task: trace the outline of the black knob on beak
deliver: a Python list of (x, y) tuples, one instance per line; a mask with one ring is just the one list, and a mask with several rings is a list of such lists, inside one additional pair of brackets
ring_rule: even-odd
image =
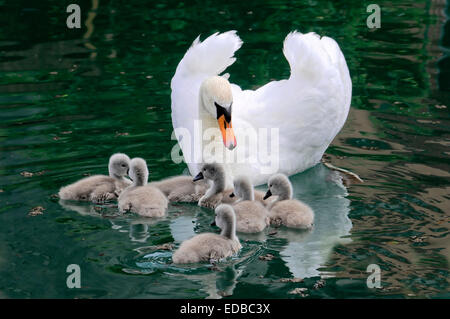
[(233, 191), (229, 196), (231, 198), (235, 197), (235, 195)]
[(204, 179), (204, 177), (201, 171), (200, 173), (199, 173), (193, 178), (193, 182), (197, 181), (198, 180)]
[(263, 200), (265, 200), (271, 196), (272, 196), (272, 194), (270, 190), (270, 188), (266, 193), (264, 197), (263, 196)]
[(216, 226), (216, 221), (215, 220), (209, 225), (213, 226)]

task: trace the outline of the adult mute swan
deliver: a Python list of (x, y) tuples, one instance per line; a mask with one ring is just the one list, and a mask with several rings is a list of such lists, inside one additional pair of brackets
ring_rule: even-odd
[[(265, 184), (271, 175), (278, 172), (289, 176), (307, 169), (319, 162), (324, 152), (342, 127), (347, 117), (350, 105), (352, 86), (346, 61), (337, 43), (329, 37), (320, 37), (314, 33), (303, 34), (296, 31), (289, 33), (284, 41), (283, 52), (290, 66), (291, 72), (289, 79), (270, 82), (256, 90), (243, 90), (237, 85), (228, 83), (229, 74), (219, 75), (237, 59), (233, 56), (243, 43), (234, 30), (223, 33), (215, 33), (202, 42), (197, 38), (181, 60), (171, 81), (172, 119), (175, 135), (191, 174), (195, 176), (204, 162), (215, 162), (224, 163), (229, 176), (245, 175), (252, 176), (254, 185)], [(232, 180), (228, 180), (228, 185), (232, 185)]]

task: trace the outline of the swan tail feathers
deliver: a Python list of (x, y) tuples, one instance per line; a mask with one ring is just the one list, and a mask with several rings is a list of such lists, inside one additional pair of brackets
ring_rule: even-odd
[(222, 33), (214, 33), (203, 41), (200, 41), (199, 37), (196, 38), (180, 63), (177, 71), (182, 70), (191, 74), (199, 73), (211, 76), (220, 74), (229, 66), (235, 62), (234, 53), (242, 46), (242, 41), (234, 30)]
[(319, 38), (320, 36), (312, 32), (304, 34), (297, 31), (293, 31), (286, 36), (284, 43), (283, 52), (291, 68), (291, 78), (307, 78), (309, 82), (314, 82), (323, 79), (329, 69), (329, 66), (333, 64), (338, 58), (337, 54), (341, 52), (336, 42), (330, 38), (326, 37)]

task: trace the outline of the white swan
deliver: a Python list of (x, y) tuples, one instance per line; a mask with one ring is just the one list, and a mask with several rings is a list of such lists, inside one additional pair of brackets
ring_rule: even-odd
[[(228, 173), (232, 177), (242, 174), (252, 176), (254, 185), (260, 185), (267, 182), (269, 176), (277, 172), (291, 175), (302, 171), (318, 163), (327, 148), (344, 124), (350, 107), (352, 86), (346, 61), (337, 43), (329, 37), (320, 37), (314, 33), (303, 34), (295, 31), (288, 34), (284, 42), (283, 52), (290, 66), (291, 72), (290, 79), (270, 82), (256, 90), (243, 90), (237, 85), (228, 83), (227, 76), (217, 76), (235, 61), (234, 54), (240, 47), (242, 42), (234, 30), (223, 33), (215, 33), (202, 42), (197, 38), (181, 60), (171, 81), (172, 121), (176, 136), (191, 174), (195, 176), (199, 171), (199, 165), (204, 162), (225, 162)], [(273, 140), (270, 158), (262, 158), (263, 151), (260, 147), (253, 149), (259, 143), (264, 143), (266, 139), (262, 133), (265, 128), (271, 137), (271, 129), (278, 130), (279, 141)], [(258, 141), (246, 144), (242, 133), (248, 129), (256, 132)], [(206, 161), (202, 149), (206, 147), (215, 148), (215, 154)], [(233, 152), (234, 158), (220, 158)], [(215, 144), (210, 144), (210, 139), (214, 140)], [(201, 126), (197, 120), (201, 120)]]

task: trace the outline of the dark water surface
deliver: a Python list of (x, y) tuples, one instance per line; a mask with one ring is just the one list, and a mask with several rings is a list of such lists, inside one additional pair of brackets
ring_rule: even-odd
[[(382, 26), (376, 31), (366, 27), (367, 1), (230, 1), (223, 3), (191, 1), (148, 2), (144, 1), (78, 1), (82, 10), (83, 29), (69, 30), (66, 26), (66, 6), (73, 1), (0, 1), (0, 189), (0, 297), (11, 298), (189, 298), (230, 296), (236, 298), (303, 298), (288, 293), (298, 287), (308, 288), (308, 298), (388, 297), (392, 298), (449, 297), (450, 120), (449, 75), (449, 30), (442, 1), (420, 1), (376, 2), (382, 7)], [(157, 246), (167, 243), (178, 244), (196, 233), (210, 231), (211, 211), (192, 205), (171, 205), (168, 219), (155, 222), (133, 216), (120, 216), (113, 205), (99, 206), (60, 202), (54, 196), (60, 187), (90, 174), (107, 173), (106, 163), (111, 154), (118, 151), (147, 159), (153, 180), (185, 172), (186, 165), (171, 162), (170, 152), (175, 143), (171, 138), (170, 82), (178, 62), (196, 36), (237, 29), (245, 44), (237, 53), (237, 62), (228, 69), (233, 81), (244, 88), (254, 88), (289, 75), (289, 68), (281, 51), (283, 38), (292, 30), (313, 31), (336, 38), (347, 60), (353, 83), (352, 107), (346, 125), (327, 151), (330, 162), (361, 175), (365, 183), (344, 188), (337, 175), (321, 164), (292, 178), (296, 196), (315, 208), (317, 225), (311, 233), (280, 229), (273, 235), (270, 228), (260, 235), (240, 236), (244, 248), (239, 255), (212, 268), (207, 263), (183, 267), (171, 265), (171, 251)], [(79, 264), (82, 272), (82, 289), (68, 289), (66, 267), (70, 264)], [(369, 289), (366, 284), (368, 264), (381, 266), (382, 289)], [(43, 214), (32, 217), (28, 213), (38, 205), (44, 208)], [(302, 283), (282, 282), (282, 278), (305, 277)], [(325, 285), (317, 290), (314, 286), (322, 276)], [(275, 255), (269, 262), (258, 257), (268, 254)]]

